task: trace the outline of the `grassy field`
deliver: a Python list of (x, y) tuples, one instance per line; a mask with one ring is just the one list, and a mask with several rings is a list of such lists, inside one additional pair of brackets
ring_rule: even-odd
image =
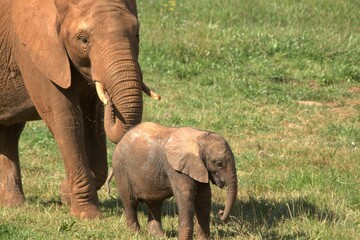
[[(360, 20), (359, 16), (360, 2), (356, 0), (282, 0), (174, 1), (150, 1), (138, 0), (138, 7), (141, 24), (141, 46), (140, 59), (145, 81), (163, 97), (160, 103), (145, 97), (144, 121), (153, 121), (169, 126), (190, 126), (217, 132), (227, 139), (236, 157), (239, 188), (238, 200), (229, 223), (220, 223), (216, 213), (224, 204), (225, 191), (212, 187), (213, 193), (211, 231), (213, 239), (360, 239)], [(63, 166), (54, 140), (41, 121), (28, 124), (21, 139), (21, 158), (24, 190), (27, 197), (27, 205), (16, 209), (0, 209), (0, 239), (153, 239), (147, 235), (145, 207), (140, 208), (141, 232), (136, 235), (126, 230), (122, 206), (116, 199), (115, 186), (112, 182), (112, 198), (106, 195), (104, 188), (99, 191), (104, 218), (96, 221), (80, 221), (69, 216), (68, 207), (59, 205), (59, 185), (64, 175)], [(176, 238), (178, 221), (174, 199), (164, 205), (163, 225), (168, 237)], [(109, 143), (109, 160), (115, 146)]]

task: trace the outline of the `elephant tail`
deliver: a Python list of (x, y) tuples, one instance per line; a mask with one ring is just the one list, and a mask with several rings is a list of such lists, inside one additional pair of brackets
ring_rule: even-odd
[(112, 178), (114, 175), (113, 168), (111, 168), (108, 176), (105, 183), (106, 185), (107, 193), (109, 197), (111, 197), (110, 195), (111, 191), (110, 186), (110, 182)]

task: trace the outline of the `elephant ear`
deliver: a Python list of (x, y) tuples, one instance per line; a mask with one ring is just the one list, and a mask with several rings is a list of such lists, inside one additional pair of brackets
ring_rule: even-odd
[(52, 1), (31, 0), (31, 1), (14, 0), (12, 11), (12, 20), (16, 34), (20, 42), (20, 47), (24, 47), (31, 60), (38, 69), (49, 79), (62, 88), (68, 88), (71, 84), (71, 78), (69, 61), (63, 43), (60, 41), (57, 30), (57, 9)]
[(167, 159), (170, 164), (174, 169), (183, 173), (200, 182), (205, 183), (209, 181), (207, 169), (201, 157), (199, 146), (196, 142), (196, 138), (205, 133), (201, 131), (188, 127), (177, 129), (170, 137), (165, 147), (165, 151)]

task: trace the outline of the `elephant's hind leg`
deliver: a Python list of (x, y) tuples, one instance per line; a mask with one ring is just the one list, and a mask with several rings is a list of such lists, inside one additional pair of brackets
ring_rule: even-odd
[(133, 194), (130, 183), (128, 180), (127, 176), (121, 171), (123, 166), (118, 163), (121, 161), (113, 161), (113, 164), (114, 174), (116, 182), (118, 194), (120, 198), (124, 208), (126, 218), (126, 222), (128, 229), (132, 230), (137, 232), (140, 231), (140, 227), (137, 216), (137, 209), (139, 202), (138, 200)]
[(137, 211), (138, 203), (139, 203), (137, 199), (133, 199), (129, 201), (128, 200), (124, 200), (124, 198), (122, 198), (122, 202), (124, 207), (126, 217), (127, 227), (131, 230), (136, 232), (140, 231), (140, 227), (137, 216)]
[(24, 204), (25, 198), (22, 187), (20, 168), (19, 162), (18, 147), (18, 143), (20, 135), (26, 123), (22, 123), (9, 126), (0, 126), (0, 206), (14, 207)]
[(161, 209), (163, 201), (158, 201), (160, 202), (147, 203), (148, 209), (148, 229), (151, 235), (161, 237), (165, 237), (165, 234), (162, 229), (161, 222)]

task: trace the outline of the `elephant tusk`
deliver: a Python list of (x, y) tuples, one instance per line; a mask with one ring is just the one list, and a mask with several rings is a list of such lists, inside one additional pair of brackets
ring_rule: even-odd
[(109, 100), (105, 93), (105, 91), (101, 83), (97, 81), (95, 82), (96, 90), (97, 94), (99, 98), (104, 105), (105, 106), (107, 105)]
[(156, 100), (161, 100), (161, 96), (157, 94), (151, 90), (150, 93), (150, 97)]
[(156, 100), (161, 100), (161, 96), (155, 93), (154, 91), (150, 90), (150, 89), (143, 81), (142, 83), (142, 87), (143, 93), (144, 91), (147, 95)]

